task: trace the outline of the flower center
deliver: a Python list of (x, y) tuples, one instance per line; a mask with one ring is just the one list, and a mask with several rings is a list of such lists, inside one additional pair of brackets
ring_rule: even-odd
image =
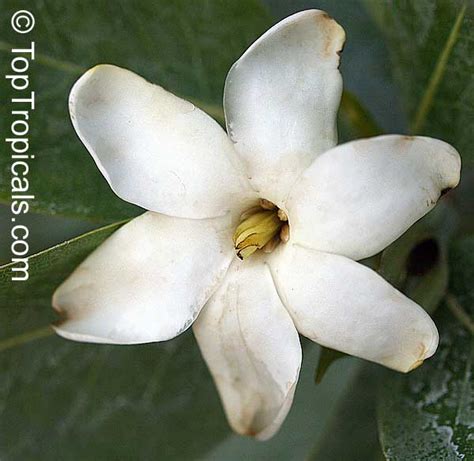
[(247, 258), (255, 252), (260, 249), (267, 253), (272, 252), (278, 245), (281, 241), (285, 243), (289, 240), (289, 231), (288, 218), (285, 212), (269, 201), (265, 199), (261, 199), (258, 206), (253, 207), (242, 214), (240, 223), (233, 236), (234, 245), (237, 252), (237, 256), (241, 259)]

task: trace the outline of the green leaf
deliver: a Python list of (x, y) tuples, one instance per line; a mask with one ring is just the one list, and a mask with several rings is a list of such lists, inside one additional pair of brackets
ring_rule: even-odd
[[(36, 42), (36, 59), (30, 65), (31, 89), (36, 92), (36, 110), (30, 113), (30, 138), (31, 152), (37, 157), (31, 161), (30, 188), (37, 198), (32, 204), (34, 211), (100, 221), (112, 221), (139, 214), (139, 209), (118, 199), (112, 192), (83, 145), (76, 136), (69, 120), (67, 101), (70, 88), (83, 71), (99, 63), (109, 63), (128, 68), (175, 93), (191, 99), (218, 117), (221, 113), (222, 90), (227, 71), (249, 43), (264, 31), (270, 23), (269, 17), (257, 0), (244, 0), (237, 2), (199, 0), (191, 2), (184, 0), (130, 1), (99, 2), (91, 0), (70, 0), (65, 8), (64, 0), (33, 1), (0, 0), (0, 47), (2, 76), (10, 73), (11, 48), (27, 47), (32, 39)], [(13, 13), (22, 8), (28, 9), (35, 15), (36, 25), (33, 33), (22, 36), (12, 31), (10, 20)], [(5, 152), (0, 157), (0, 201), (8, 203), (10, 199), (10, 152)], [(0, 131), (8, 133), (12, 121), (10, 104), (1, 104)], [(4, 95), (4, 101), (15, 94), (11, 91)]]
[(474, 131), (465, 128), (471, 124), (474, 116), (474, 62), (472, 50), (472, 43), (474, 39), (474, 8), (459, 0), (396, 0), (392, 2), (385, 2), (374, 0), (365, 0), (386, 36), (391, 53), (395, 76), (402, 91), (404, 103), (412, 123), (412, 132), (438, 137), (451, 143), (458, 149), (465, 160), (474, 161), (472, 146), (474, 141)]
[(0, 425), (0, 455), (2, 459), (16, 460), (51, 459), (152, 459), (158, 454), (161, 459), (193, 459), (206, 451), (229, 432), (214, 386), (192, 336), (189, 332), (173, 342), (129, 347), (108, 346), (74, 343), (55, 336), (16, 348), (0, 355), (1, 384), (0, 389), (0, 403), (2, 410)]
[[(392, 374), (384, 383), (379, 397), (378, 410), (380, 437), (384, 452), (388, 460), (418, 461), (474, 459), (474, 439), (471, 434), (474, 423), (474, 382), (471, 377), (474, 363), (474, 336), (458, 319), (447, 306), (443, 305), (435, 320), (440, 331), (440, 346), (434, 357), (430, 359), (421, 367), (408, 375)], [(474, 276), (474, 237), (456, 243), (451, 256), (452, 273), (450, 283), (450, 290), (464, 310), (466, 315), (474, 316), (474, 291), (472, 283)]]
[(304, 458), (310, 461), (373, 460), (380, 459), (381, 451), (377, 437), (377, 432), (375, 412), (376, 402), (375, 395), (382, 368), (376, 365), (363, 362), (335, 411), (325, 429), (324, 435), (320, 437), (319, 442), (313, 449), (309, 457)]
[(342, 358), (347, 357), (347, 355), (342, 352), (322, 346), (320, 355), (314, 378), (316, 384), (320, 384), (332, 364)]

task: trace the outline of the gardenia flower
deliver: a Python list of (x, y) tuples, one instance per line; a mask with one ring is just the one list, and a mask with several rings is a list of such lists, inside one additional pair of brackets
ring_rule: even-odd
[(276, 433), (290, 409), (301, 365), (302, 353), (298, 333), (318, 343), (407, 373), (435, 352), (438, 342), (437, 328), (426, 312), (367, 267), (356, 262), (380, 252), (435, 206), (442, 193), (458, 185), (461, 161), (454, 147), (432, 138), (391, 135), (354, 141), (337, 146), (336, 115), (343, 88), (338, 59), (346, 36), (343, 29), (324, 12), (310, 9), (286, 18), (260, 37), (231, 68), (225, 84), (224, 103), (227, 131), (197, 107), (125, 69), (102, 64), (86, 72), (73, 87), (70, 97), (70, 113), (75, 129), (117, 196), (150, 210), (123, 226), (94, 251), (55, 292), (52, 303), (64, 318), (54, 329), (63, 337), (79, 341), (118, 344), (147, 343), (171, 339), (193, 325), (194, 334), (220, 394), (229, 423), (236, 432), (266, 439)]

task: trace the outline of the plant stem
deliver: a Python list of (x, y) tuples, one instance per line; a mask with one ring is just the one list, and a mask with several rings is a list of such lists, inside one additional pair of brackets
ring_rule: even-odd
[(474, 322), (463, 308), (459, 302), (453, 294), (448, 293), (446, 297), (447, 306), (451, 311), (456, 318), (473, 336), (474, 334)]
[(451, 52), (458, 38), (464, 16), (466, 9), (466, 4), (464, 4), (457, 16), (447, 40), (443, 49), (439, 56), (437, 63), (432, 74), (425, 92), (417, 110), (411, 130), (413, 134), (418, 134), (423, 129), (429, 112), (434, 101), (434, 97), (444, 75)]
[(28, 343), (34, 340), (50, 336), (54, 334), (54, 330), (49, 326), (47, 326), (34, 330), (5, 339), (0, 341), (0, 352)]

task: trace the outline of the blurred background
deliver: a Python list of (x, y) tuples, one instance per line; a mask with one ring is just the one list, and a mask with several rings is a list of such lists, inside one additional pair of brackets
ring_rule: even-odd
[[(473, 189), (472, 160), (474, 100), (473, 4), (452, 0), (331, 0), (204, 0), (188, 1), (0, 0), (0, 49), (4, 74), (8, 73), (10, 48), (36, 42), (37, 57), (31, 68), (31, 84), (37, 95), (37, 108), (31, 117), (31, 144), (36, 156), (29, 179), (37, 199), (25, 221), (30, 229), (30, 255), (99, 228), (139, 214), (141, 210), (120, 200), (112, 193), (70, 125), (67, 104), (68, 91), (83, 71), (99, 63), (112, 63), (127, 68), (193, 102), (222, 123), (222, 93), (226, 72), (251, 42), (280, 19), (306, 8), (324, 9), (345, 28), (347, 36), (341, 67), (346, 92), (340, 114), (340, 142), (380, 133), (411, 133), (418, 109), (447, 42), (456, 35), (427, 116), (417, 132), (447, 140), (460, 150), (464, 164), (462, 184), (431, 217), (418, 224), (415, 231), (397, 241), (375, 268), (432, 312), (442, 303), (447, 289), (472, 306), (472, 271)], [(304, 365), (293, 407), (279, 434), (265, 444), (234, 435), (228, 428), (212, 381), (189, 332), (168, 343), (128, 347), (102, 346), (72, 343), (50, 335), (47, 325), (56, 318), (50, 307), (51, 292), (83, 258), (116, 228), (112, 227), (66, 244), (31, 262), (31, 279), (26, 283), (11, 284), (6, 270), (0, 271), (0, 459), (5, 460), (78, 460), (109, 459), (292, 460), (473, 459), (474, 389), (466, 372), (473, 360), (471, 337), (441, 311), (440, 323), (447, 352), (424, 371), (416, 371), (409, 380), (357, 359), (346, 357), (337, 359), (316, 345), (304, 340)], [(10, 155), (4, 143), (0, 151), (0, 264), (10, 262)], [(10, 15), (23, 7), (36, 15), (36, 27), (27, 39), (11, 32)], [(426, 270), (410, 272), (408, 263), (414, 257), (429, 261)], [(454, 399), (465, 399), (463, 411), (455, 416), (446, 388)], [(6, 133), (10, 122), (7, 105), (2, 105), (1, 131)], [(426, 255), (426, 240), (435, 242)], [(453, 30), (463, 10), (459, 29)], [(403, 394), (403, 402), (391, 398)]]

